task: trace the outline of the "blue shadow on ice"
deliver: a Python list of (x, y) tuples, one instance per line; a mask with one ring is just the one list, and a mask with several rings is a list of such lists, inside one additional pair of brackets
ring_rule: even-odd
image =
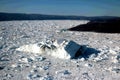
[(96, 57), (100, 52), (100, 51), (96, 49), (88, 47), (87, 48), (84, 54), (81, 55), (81, 57), (85, 58), (87, 60), (90, 56), (94, 54)]

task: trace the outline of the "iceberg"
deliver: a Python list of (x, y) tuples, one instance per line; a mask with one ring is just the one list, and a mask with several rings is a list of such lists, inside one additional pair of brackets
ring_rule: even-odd
[(24, 45), (16, 49), (17, 51), (21, 51), (29, 53), (40, 54), (46, 54), (52, 56), (56, 58), (65, 59), (70, 59), (75, 58), (79, 56), (81, 55), (79, 54), (84, 54), (84, 53), (86, 49), (86, 47), (84, 46), (82, 46), (71, 40), (60, 39), (58, 40), (49, 40), (43, 41), (39, 43), (32, 44)]

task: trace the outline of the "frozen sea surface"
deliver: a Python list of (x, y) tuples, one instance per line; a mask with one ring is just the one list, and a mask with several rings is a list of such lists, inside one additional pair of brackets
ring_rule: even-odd
[[(66, 31), (67, 28), (70, 28), (80, 24), (84, 24), (88, 22), (87, 21), (75, 20), (43, 20), (41, 21), (8, 21), (0, 22), (0, 80), (119, 80), (120, 78), (120, 34), (106, 34), (102, 33), (86, 32), (78, 32)], [(86, 52), (87, 53), (78, 57), (80, 58), (75, 59), (71, 59), (67, 60), (55, 58), (51, 56), (45, 55), (36, 55), (32, 53), (29, 54), (25, 52), (16, 51), (16, 47), (17, 48), (23, 45), (38, 43), (39, 42), (44, 41), (44, 39), (54, 39), (65, 39), (74, 41), (80, 45), (85, 45), (88, 47)]]

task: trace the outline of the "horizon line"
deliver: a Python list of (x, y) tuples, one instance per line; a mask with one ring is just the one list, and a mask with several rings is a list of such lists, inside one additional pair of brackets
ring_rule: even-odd
[(70, 14), (66, 15), (54, 14), (49, 14), (37, 13), (20, 13), (16, 12), (18, 13), (12, 12), (0, 12), (0, 13), (9, 14), (20, 14), (33, 15), (42, 15), (55, 16), (69, 16), (82, 17), (120, 17), (120, 16), (112, 16), (108, 15), (110, 16), (104, 15), (94, 16), (90, 16), (78, 15), (68, 15)]

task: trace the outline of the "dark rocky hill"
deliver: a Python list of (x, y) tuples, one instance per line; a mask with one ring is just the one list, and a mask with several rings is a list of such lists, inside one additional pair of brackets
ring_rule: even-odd
[(115, 19), (102, 20), (96, 21), (98, 20), (93, 20), (89, 22), (86, 24), (76, 26), (69, 29), (67, 30), (74, 31), (82, 31), (93, 32), (106, 33), (120, 33), (120, 18), (113, 18)]

